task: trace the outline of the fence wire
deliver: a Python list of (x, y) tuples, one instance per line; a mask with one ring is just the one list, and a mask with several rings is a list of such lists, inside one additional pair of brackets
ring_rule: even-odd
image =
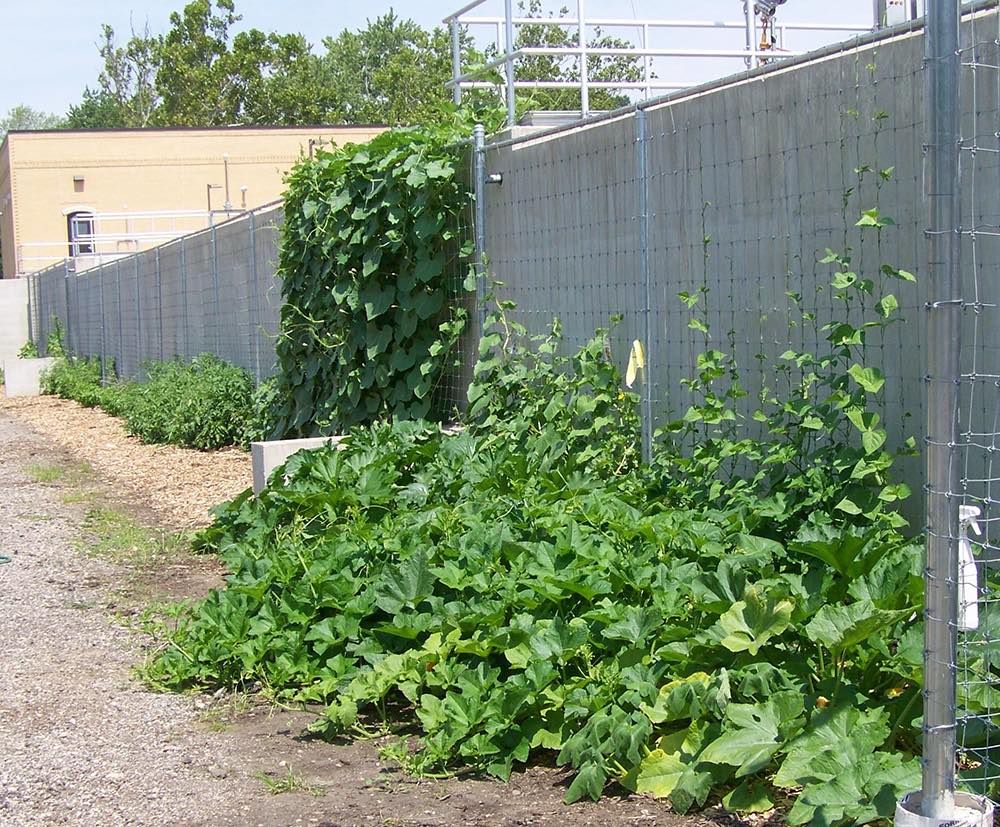
[[(692, 400), (682, 385), (692, 374), (699, 353), (710, 347), (735, 355), (747, 391), (746, 412), (751, 414), (762, 388), (777, 389), (796, 378), (782, 372), (781, 354), (789, 349), (821, 350), (827, 333), (803, 322), (794, 295), (822, 321), (832, 318), (838, 303), (829, 287), (834, 268), (821, 262), (828, 248), (852, 257), (852, 269), (876, 278), (882, 263), (920, 274), (924, 264), (922, 40), (914, 32), (892, 40), (855, 40), (825, 58), (791, 68), (773, 67), (582, 128), (495, 142), (485, 150), (487, 173), (503, 175), (503, 184), (486, 189), (485, 243), (491, 276), (504, 285), (498, 293), (517, 304), (516, 317), (533, 332), (541, 332), (557, 317), (562, 325), (566, 350), (574, 350), (619, 317), (608, 338), (614, 358), (624, 373), (634, 339), (642, 342), (648, 363), (642, 393), (646, 435), (684, 414)], [(907, 436), (921, 437), (923, 337), (918, 334), (923, 295), (919, 287), (896, 290), (902, 316), (910, 321), (868, 336), (866, 359), (887, 375), (882, 414), (900, 445)], [(896, 222), (882, 233), (867, 233), (854, 226), (863, 211), (877, 207)], [(920, 479), (920, 461), (906, 458), (901, 473)], [(678, 298), (681, 293), (701, 296), (694, 311)], [(693, 317), (705, 322), (711, 332), (706, 340)], [(920, 519), (920, 503), (909, 504), (911, 518)]]
[(138, 377), (147, 361), (194, 357), (207, 351), (245, 369), (259, 381), (273, 374), (275, 367), (275, 347), (281, 300), (279, 283), (276, 276), (277, 236), (283, 215), (281, 207), (268, 206), (153, 249), (77, 273), (72, 259), (32, 275), (29, 283), (32, 335), (44, 352), (57, 324), (63, 329), (64, 343), (74, 355), (101, 357), (103, 368), (122, 377)]
[(960, 517), (949, 538), (957, 548), (957, 657), (947, 665), (957, 677), (958, 768), (960, 781), (976, 792), (995, 798), (1000, 791), (1000, 548), (1000, 366), (1000, 188), (1000, 16), (995, 12), (972, 15), (963, 27), (960, 51), (962, 106), (958, 147), (960, 210), (952, 230), (960, 250), (960, 294), (939, 300), (961, 299), (960, 365), (958, 377), (957, 439), (953, 452), (955, 487), (948, 491), (948, 498)]

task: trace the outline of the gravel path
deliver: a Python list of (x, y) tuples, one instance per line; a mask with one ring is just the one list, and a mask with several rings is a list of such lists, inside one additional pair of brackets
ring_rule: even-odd
[(191, 698), (154, 694), (143, 690), (130, 676), (131, 667), (140, 657), (133, 634), (111, 624), (99, 605), (102, 587), (115, 573), (110, 565), (81, 554), (73, 545), (82, 514), (80, 507), (63, 503), (58, 489), (33, 483), (22, 470), (25, 464), (47, 460), (46, 446), (26, 428), (0, 413), (0, 553), (13, 557), (0, 571), (0, 824), (21, 827), (40, 825), (143, 825), (249, 823), (233, 816), (242, 791), (230, 784), (221, 785), (207, 769), (216, 761), (208, 735), (193, 726), (196, 712)]

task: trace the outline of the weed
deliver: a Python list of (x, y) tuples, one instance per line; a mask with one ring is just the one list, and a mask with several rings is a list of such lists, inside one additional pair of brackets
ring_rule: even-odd
[(275, 795), (297, 792), (303, 792), (315, 796), (325, 795), (325, 790), (319, 786), (307, 784), (301, 776), (296, 774), (289, 765), (284, 776), (277, 775), (261, 772), (256, 773), (255, 777), (262, 782), (270, 794)]
[(34, 463), (25, 467), (25, 471), (32, 480), (39, 483), (51, 483), (61, 479), (65, 473), (65, 468), (61, 465), (41, 463)]
[(79, 541), (80, 547), (89, 554), (144, 569), (157, 565), (161, 565), (186, 547), (188, 538), (185, 534), (144, 526), (123, 512), (103, 505), (96, 505), (88, 510), (83, 525), (86, 538)]

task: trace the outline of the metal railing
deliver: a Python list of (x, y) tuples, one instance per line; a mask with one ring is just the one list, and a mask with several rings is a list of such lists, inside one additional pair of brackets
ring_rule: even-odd
[[(504, 16), (471, 16), (472, 12), (488, 0), (473, 0), (443, 20), (449, 28), (452, 48), (452, 79), (446, 85), (452, 90), (455, 103), (460, 105), (464, 90), (481, 88), (498, 89), (505, 99), (509, 126), (516, 122), (516, 93), (518, 89), (579, 89), (581, 116), (586, 117), (590, 111), (590, 90), (610, 89), (640, 92), (646, 100), (655, 94), (687, 88), (703, 80), (661, 79), (654, 70), (653, 60), (662, 58), (739, 60), (748, 69), (776, 60), (805, 54), (787, 47), (788, 32), (818, 32), (856, 34), (872, 30), (887, 22), (879, 4), (875, 3), (875, 24), (790, 22), (781, 24), (771, 16), (757, 12), (757, 4), (749, 0), (743, 3), (743, 19), (728, 21), (607, 17), (586, 17), (585, 0), (576, 0), (576, 16), (550, 17), (515, 16), (513, 0), (504, 0)], [(743, 31), (743, 45), (730, 48), (659, 48), (651, 46), (653, 34), (660, 31), (683, 32), (690, 30)], [(517, 65), (525, 57), (544, 57), (575, 60), (576, 80), (561, 80), (517, 77)], [(588, 57), (635, 57), (643, 78), (638, 81), (593, 80), (589, 76)], [(473, 68), (463, 67), (462, 48), (463, 30), (485, 28), (494, 30), (495, 58)], [(526, 26), (547, 26), (568, 29), (575, 34), (577, 46), (518, 46), (518, 31)], [(588, 45), (588, 31), (599, 29), (638, 29), (640, 45), (620, 48)], [(488, 74), (502, 69), (502, 81), (488, 78)]]
[(106, 212), (82, 212), (69, 217), (67, 224), (67, 239), (26, 242), (17, 245), (16, 275), (21, 276), (40, 271), (61, 262), (68, 257), (74, 259), (77, 272), (147, 250), (174, 239), (212, 226), (239, 214), (243, 210), (193, 210)]

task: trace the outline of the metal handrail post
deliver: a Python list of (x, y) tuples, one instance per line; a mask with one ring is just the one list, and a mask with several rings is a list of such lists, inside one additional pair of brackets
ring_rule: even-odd
[(486, 291), (485, 280), (486, 276), (485, 267), (486, 256), (485, 247), (485, 204), (486, 182), (485, 151), (485, 130), (483, 124), (475, 124), (473, 132), (473, 169), (475, 237), (475, 258), (477, 294), (477, 302), (480, 336), (484, 332), (486, 309), (484, 300)]
[(956, 731), (956, 658), (957, 640), (958, 500), (952, 494), (958, 490), (958, 422), (961, 320), (959, 156), (960, 110), (959, 0), (942, 0), (929, 4), (925, 40), (926, 91), (928, 114), (926, 198), (928, 202), (928, 256), (931, 301), (926, 304), (927, 361), (926, 478), (926, 541), (923, 749), (923, 812), (928, 819), (951, 819), (954, 808)]
[(589, 69), (587, 61), (587, 47), (585, 13), (585, 0), (577, 0), (577, 10), (579, 47), (580, 51), (580, 79), (581, 111), (583, 118), (589, 114)]
[(459, 23), (457, 19), (452, 19), (449, 24), (451, 37), (452, 63), (453, 79), (454, 83), (452, 91), (453, 93), (453, 102), (457, 105), (461, 105), (462, 97), (461, 78), (461, 52)]
[(507, 106), (507, 124), (512, 127), (516, 121), (515, 90), (514, 85), (514, 49), (513, 0), (505, 0), (505, 71)]

